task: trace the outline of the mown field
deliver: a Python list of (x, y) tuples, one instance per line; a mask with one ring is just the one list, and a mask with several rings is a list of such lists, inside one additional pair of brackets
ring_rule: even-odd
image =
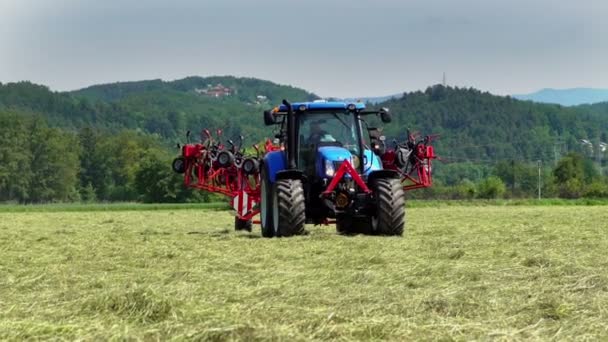
[(358, 340), (540, 340), (608, 339), (608, 206), (428, 206), (409, 209), (406, 237), (402, 238), (336, 236), (333, 227), (309, 227), (310, 235), (287, 239), (262, 239), (258, 228), (251, 234), (234, 232), (231, 213), (209, 209), (163, 210), (0, 212), (0, 340), (50, 338), (96, 340), (114, 339), (289, 340), (331, 339)]

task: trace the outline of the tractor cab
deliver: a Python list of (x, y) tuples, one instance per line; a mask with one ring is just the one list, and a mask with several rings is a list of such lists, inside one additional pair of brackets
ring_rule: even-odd
[[(362, 125), (364, 115), (379, 115), (385, 123), (390, 121), (388, 110), (366, 111), (364, 103), (324, 102), (309, 102), (289, 104), (286, 100), (282, 105), (264, 113), (266, 125), (278, 125), (280, 142), (284, 150), (267, 153), (262, 163), (262, 195), (261, 222), (264, 230), (265, 225), (273, 228), (267, 234), (283, 234), (280, 229), (290, 229), (294, 226), (290, 223), (281, 228), (279, 203), (277, 210), (266, 207), (263, 203), (272, 203), (273, 196), (278, 196), (277, 201), (281, 200), (279, 183), (294, 184), (302, 191), (302, 205), (306, 223), (323, 224), (334, 218), (339, 222), (346, 217), (350, 219), (359, 216), (369, 218), (376, 209), (373, 203), (373, 191), (367, 184), (374, 179), (389, 178), (394, 179), (398, 184), (398, 174), (392, 170), (383, 170), (382, 162), (379, 156), (373, 152), (369, 144), (370, 132), (364, 132)], [(291, 215), (286, 208), (285, 215)], [(264, 202), (264, 196), (268, 196), (268, 200)], [(288, 201), (297, 201), (290, 197)], [(290, 187), (288, 191), (296, 191)], [(272, 217), (272, 222), (267, 218)]]
[(289, 142), (287, 116), (288, 108), (284, 105), (279, 106), (265, 115), (276, 116), (266, 122), (272, 124), (277, 124), (281, 126), (279, 136), (283, 145), (294, 145), (294, 149), (297, 168), (310, 180), (329, 180), (334, 177), (338, 168), (343, 161), (347, 160), (362, 175), (367, 175), (373, 171), (382, 169), (381, 159), (374, 154), (369, 146), (368, 132), (364, 132), (361, 122), (361, 115), (367, 114), (364, 103), (322, 102), (295, 103), (291, 105), (294, 110), (294, 123), (293, 142)]
[(340, 163), (347, 159), (354, 165), (360, 164), (359, 155), (360, 149), (355, 118), (350, 113), (332, 112), (303, 115), (297, 116), (297, 127), (298, 165), (307, 177), (313, 179), (329, 179), (333, 177)]

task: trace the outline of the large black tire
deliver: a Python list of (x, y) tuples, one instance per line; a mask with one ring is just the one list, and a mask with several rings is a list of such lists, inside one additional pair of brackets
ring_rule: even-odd
[(282, 179), (275, 183), (273, 194), (273, 225), (275, 228), (275, 236), (282, 237), (288, 237), (296, 235), (301, 235), (305, 234), (305, 198), (301, 180), (287, 179)]
[(270, 182), (268, 170), (266, 165), (263, 165), (260, 176), (261, 182), (260, 214), (261, 228), (261, 232), (263, 237), (272, 238), (275, 234), (275, 229), (273, 225), (274, 221), (272, 215), (272, 200), (273, 188)]
[(372, 187), (376, 201), (376, 214), (371, 218), (372, 230), (375, 234), (390, 236), (402, 236), (404, 231), (405, 221), (405, 194), (401, 182), (397, 179), (379, 179), (373, 182)]
[(238, 218), (240, 217), (235, 216), (235, 230), (237, 231), (244, 230), (250, 232), (252, 231), (252, 221), (250, 220), (242, 220)]

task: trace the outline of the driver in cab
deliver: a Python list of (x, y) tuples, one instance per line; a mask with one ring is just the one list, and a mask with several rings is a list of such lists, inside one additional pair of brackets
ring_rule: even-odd
[(309, 145), (317, 145), (321, 142), (333, 142), (337, 141), (326, 131), (322, 129), (321, 125), (324, 121), (312, 121), (310, 124), (310, 134), (307, 140)]

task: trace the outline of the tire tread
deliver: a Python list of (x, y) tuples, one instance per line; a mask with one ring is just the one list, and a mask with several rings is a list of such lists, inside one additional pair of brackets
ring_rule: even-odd
[(288, 179), (277, 180), (275, 185), (275, 189), (278, 202), (279, 224), (277, 228), (277, 235), (285, 237), (305, 234), (305, 200), (303, 187), (300, 180)]

